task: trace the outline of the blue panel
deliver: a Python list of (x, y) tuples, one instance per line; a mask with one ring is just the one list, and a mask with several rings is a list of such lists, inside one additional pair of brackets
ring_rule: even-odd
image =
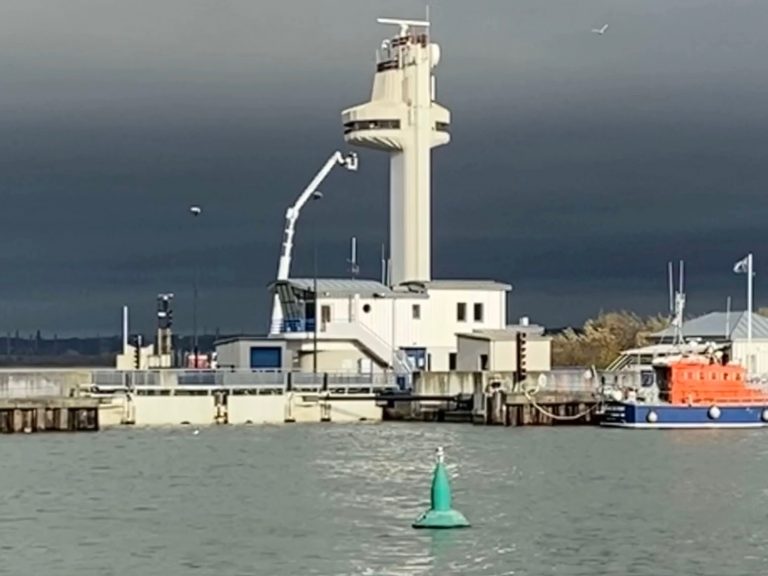
[(251, 347), (250, 352), (250, 365), (251, 369), (280, 369), (282, 366), (282, 349), (279, 347)]

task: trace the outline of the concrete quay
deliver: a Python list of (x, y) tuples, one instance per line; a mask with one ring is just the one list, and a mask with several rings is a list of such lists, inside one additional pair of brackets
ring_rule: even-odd
[(414, 375), (414, 388), (406, 392), (397, 389), (391, 376), (375, 375), (217, 370), (161, 370), (135, 371), (73, 369), (69, 370), (0, 370), (0, 399), (7, 407), (2, 424), (4, 431), (64, 429), (75, 430), (114, 426), (159, 426), (233, 424), (274, 424), (395, 420), (451, 422), (514, 426), (567, 424), (594, 424), (598, 422), (600, 375), (577, 370), (528, 374), (525, 381), (517, 383), (515, 373), (483, 372), (421, 372)]
[[(31, 369), (0, 369), (0, 400), (15, 403), (33, 403), (26, 410), (56, 402), (64, 404), (80, 403), (96, 412), (98, 427), (123, 426), (156, 426), (236, 424), (381, 421), (382, 410), (375, 400), (379, 391), (394, 388), (393, 378), (382, 375), (373, 375), (273, 372), (222, 370), (96, 370), (84, 368), (47, 370)], [(29, 428), (32, 416), (11, 416), (9, 429)], [(23, 424), (15, 425), (13, 418), (22, 418)], [(34, 416), (36, 422), (43, 422), (43, 418)]]

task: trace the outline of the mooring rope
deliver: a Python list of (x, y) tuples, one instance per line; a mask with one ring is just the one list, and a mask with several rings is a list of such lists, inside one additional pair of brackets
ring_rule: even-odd
[(535, 408), (541, 413), (555, 420), (561, 420), (565, 421), (576, 420), (585, 416), (597, 409), (599, 403), (595, 403), (594, 405), (575, 415), (563, 416), (555, 414), (539, 405), (533, 396), (539, 391), (539, 387), (537, 385), (533, 390), (529, 389), (524, 389), (523, 392), (526, 397), (531, 404)]

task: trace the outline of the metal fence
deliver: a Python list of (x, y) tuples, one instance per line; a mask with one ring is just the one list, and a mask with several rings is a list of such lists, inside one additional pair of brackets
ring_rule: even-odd
[[(46, 396), (67, 396), (81, 392), (93, 392), (108, 393), (122, 390), (141, 389), (209, 389), (314, 390), (323, 389), (343, 391), (370, 391), (394, 389), (398, 387), (395, 374), (389, 373), (356, 374), (352, 373), (310, 373), (228, 369), (208, 370), (186, 370), (180, 369), (142, 370), (84, 369), (0, 369), (0, 398), (22, 398)], [(544, 391), (596, 392), (604, 388), (632, 386), (640, 387), (642, 375), (637, 372), (598, 372), (581, 369), (568, 369), (529, 374), (525, 386), (535, 386)], [(424, 377), (441, 378), (460, 383), (466, 381), (468, 389), (472, 389), (473, 373), (425, 373)], [(491, 380), (497, 377), (515, 387), (512, 374), (492, 374)]]
[(283, 388), (304, 387), (352, 387), (391, 388), (395, 386), (394, 375), (379, 373), (369, 374), (284, 372), (251, 370), (221, 369), (219, 370), (157, 370), (139, 371), (97, 370), (92, 372), (91, 385), (97, 388), (106, 389), (153, 387), (218, 387), (222, 388), (235, 387), (279, 387)]
[(35, 370), (18, 370), (14, 371), (0, 370), (0, 398), (11, 399), (42, 397), (53, 397), (68, 396), (70, 390), (77, 387), (80, 378), (76, 372), (67, 370), (55, 371), (45, 370), (41, 371)]

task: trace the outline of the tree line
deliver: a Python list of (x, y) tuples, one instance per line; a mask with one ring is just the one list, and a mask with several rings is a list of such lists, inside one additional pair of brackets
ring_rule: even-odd
[[(601, 312), (596, 318), (587, 320), (581, 329), (569, 328), (555, 335), (552, 340), (552, 365), (556, 367), (593, 366), (599, 369), (607, 367), (623, 350), (652, 344), (649, 336), (670, 326), (670, 318), (662, 315), (643, 317), (629, 311), (615, 311), (613, 312)], [(756, 314), (768, 317), (768, 308), (763, 307), (757, 309)]]
[(595, 318), (587, 320), (579, 331), (569, 327), (552, 338), (552, 365), (558, 367), (593, 366), (599, 369), (607, 367), (623, 350), (650, 344), (650, 335), (669, 326), (669, 318), (660, 315), (643, 318), (634, 313), (626, 311), (616, 311), (614, 312), (602, 312)]

